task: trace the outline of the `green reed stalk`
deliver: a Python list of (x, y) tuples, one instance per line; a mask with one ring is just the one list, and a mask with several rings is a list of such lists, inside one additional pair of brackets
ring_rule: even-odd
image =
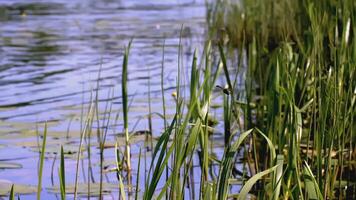
[(92, 122), (94, 117), (93, 118), (94, 112), (94, 104), (95, 103), (91, 102), (87, 118), (86, 118), (83, 130), (81, 133), (81, 134), (78, 151), (76, 161), (76, 167), (74, 191), (74, 200), (78, 199), (77, 198), (78, 187), (79, 171), (79, 161), (81, 160), (81, 156), (83, 141), (88, 132), (91, 127)]
[(38, 173), (38, 178), (37, 195), (37, 200), (40, 200), (41, 198), (42, 184), (42, 180), (43, 168), (44, 164), (45, 150), (47, 135), (47, 123), (45, 123), (44, 131), (43, 136), (43, 140), (40, 155), (40, 161)]
[[(267, 133), (268, 137), (278, 149), (278, 153), (286, 155), (282, 170), (287, 175), (281, 178), (280, 191), (281, 198), (286, 199), (331, 198), (353, 198), (351, 191), (355, 191), (355, 185), (342, 186), (341, 182), (351, 182), (352, 178), (341, 175), (345, 172), (354, 174), (354, 168), (343, 163), (356, 156), (349, 154), (354, 149), (355, 137), (351, 136), (353, 128), (352, 121), (355, 107), (351, 95), (355, 89), (355, 69), (354, 65), (356, 58), (355, 48), (356, 44), (355, 23), (356, 5), (353, 0), (337, 1), (309, 1), (305, 0), (277, 1), (243, 0), (238, 3), (227, 1), (216, 3), (216, 7), (210, 7), (209, 16), (211, 33), (221, 45), (219, 49), (226, 75), (228, 71), (227, 65), (229, 57), (224, 57), (222, 43), (229, 53), (238, 50), (238, 56), (247, 61), (242, 77), (246, 79), (244, 89), (245, 96), (241, 97), (246, 104), (238, 102), (244, 109), (244, 129), (257, 127)], [(276, 164), (269, 159), (263, 159), (267, 148), (258, 137), (254, 140), (253, 146), (255, 154), (254, 162), (258, 171), (264, 171)], [(253, 192), (261, 199), (276, 197), (275, 188), (269, 190), (269, 181), (264, 179), (263, 184), (267, 190)], [(232, 110), (235, 103), (236, 95), (231, 102)], [(237, 118), (232, 120), (232, 124), (237, 123)], [(273, 184), (278, 187), (274, 179)], [(226, 77), (229, 86), (230, 80)]]
[(125, 50), (123, 61), (122, 70), (122, 99), (123, 113), (124, 123), (125, 143), (126, 145), (125, 156), (127, 171), (129, 179), (129, 184), (130, 184), (131, 164), (131, 158), (130, 143), (129, 139), (128, 122), (128, 99), (127, 88), (128, 62), (128, 58), (132, 40), (131, 40), (128, 45), (128, 46)]
[(181, 25), (180, 34), (178, 47), (177, 68), (177, 73), (176, 94), (176, 108), (177, 122), (175, 125), (175, 131), (174, 138), (173, 140), (175, 149), (172, 160), (172, 166), (173, 170), (172, 185), (170, 192), (170, 198), (174, 198), (174, 196), (178, 194), (177, 193), (176, 191), (180, 191), (181, 186), (179, 181), (180, 171), (179, 173), (177, 166), (179, 157), (178, 153), (181, 149), (182, 148), (183, 138), (179, 132), (178, 126), (180, 126), (182, 119), (182, 106), (180, 105), (184, 105), (184, 101), (182, 97), (181, 96), (181, 72), (182, 72), (181, 68), (182, 46), (182, 42), (183, 28), (184, 28), (183, 24)]
[[(100, 152), (100, 172), (99, 199), (102, 199), (102, 193), (103, 173), (103, 150), (102, 145), (103, 147), (102, 140), (100, 127), (99, 110), (99, 89), (100, 85), (99, 81), (101, 76), (102, 64), (101, 62), (100, 66), (97, 79), (96, 86), (95, 100), (94, 101), (96, 114), (95, 114), (97, 125), (97, 140), (99, 144)], [(91, 152), (90, 148), (91, 142), (90, 144), (91, 138), (91, 130), (88, 135), (87, 133), (88, 139), (88, 162), (89, 160), (88, 169), (88, 177), (89, 175), (89, 170), (91, 166), (90, 157)], [(90, 181), (88, 181), (88, 196), (90, 193)]]
[(15, 200), (14, 188), (14, 184), (12, 184), (10, 192), (9, 200)]
[(66, 191), (65, 184), (66, 186), (65, 179), (65, 165), (64, 156), (63, 147), (61, 144), (60, 157), (60, 165), (59, 172), (60, 188), (61, 196), (61, 200), (65, 200), (66, 198)]
[(139, 154), (139, 158), (137, 168), (136, 183), (135, 196), (135, 200), (138, 200), (138, 196), (140, 188), (139, 187), (140, 173), (140, 169), (141, 165), (140, 167), (141, 161), (141, 149), (140, 147)]
[(119, 185), (120, 195), (123, 200), (127, 199), (126, 198), (126, 196), (124, 188), (125, 187), (123, 183), (121, 174), (122, 164), (120, 160), (119, 150), (117, 141), (115, 144), (115, 153), (116, 169), (116, 174), (119, 181)]
[[(166, 111), (165, 95), (164, 80), (164, 73), (165, 55), (165, 40), (163, 40), (162, 51), (162, 55), (161, 72), (160, 77), (161, 81), (160, 82), (162, 101), (163, 118), (164, 128), (164, 133), (167, 129), (167, 126)], [(166, 175), (165, 177), (167, 182), (169, 175), (169, 169), (167, 164), (165, 171), (166, 169)], [(167, 191), (165, 198), (168, 199), (168, 197), (169, 193)]]

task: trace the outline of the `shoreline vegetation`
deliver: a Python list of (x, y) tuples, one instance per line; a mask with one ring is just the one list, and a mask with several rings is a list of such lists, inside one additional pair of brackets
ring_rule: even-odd
[[(61, 199), (72, 198), (77, 199), (85, 194), (103, 199), (109, 192), (106, 187), (116, 187), (121, 199), (240, 199), (356, 199), (355, 171), (356, 115), (356, 4), (353, 0), (335, 1), (284, 0), (280, 1), (266, 0), (242, 0), (237, 3), (225, 0), (207, 4), (208, 38), (201, 56), (195, 50), (191, 62), (188, 88), (182, 87), (181, 38), (179, 45), (177, 77), (177, 90), (173, 94), (176, 104), (176, 110), (173, 117), (166, 117), (163, 74), (161, 78), (162, 102), (162, 114), (149, 111), (147, 119), (151, 125), (151, 116), (157, 113), (164, 123), (164, 129), (158, 138), (153, 139), (152, 130), (144, 132), (146, 145), (152, 147), (150, 152), (146, 146), (139, 149), (137, 167), (133, 163), (131, 143), (135, 136), (128, 128), (130, 100), (127, 93), (130, 41), (125, 51), (122, 67), (121, 87), (122, 91), (122, 113), (125, 143), (120, 146), (116, 140), (115, 148), (106, 150), (107, 127), (111, 119), (122, 120), (112, 113), (112, 102), (107, 103), (104, 117), (99, 117), (98, 94), (93, 91), (87, 116), (82, 116), (83, 126), (78, 147), (75, 184), (66, 182), (65, 148), (61, 146), (58, 173), (59, 187), (51, 190), (58, 190)], [(100, 151), (100, 183), (78, 184), (79, 164), (85, 148), (89, 164), (91, 144), (90, 139), (92, 134), (96, 134)], [(223, 124), (224, 141), (221, 155), (216, 155), (212, 149), (214, 129), (217, 123)], [(37, 200), (41, 198), (43, 165), (46, 149), (47, 126), (45, 127), (42, 139), (37, 191)], [(115, 151), (115, 168), (104, 169), (104, 151)], [(211, 111), (216, 105), (211, 102), (213, 98), (221, 98), (222, 119), (214, 119)], [(9, 199), (21, 198), (19, 186), (9, 186)], [(116, 173), (117, 184), (111, 185), (103, 180), (104, 173)], [(164, 45), (163, 41), (162, 65), (161, 73), (164, 74)], [(148, 171), (139, 171), (143, 162), (148, 165)], [(218, 79), (224, 80), (225, 86), (217, 85)], [(183, 95), (186, 88), (189, 92), (189, 98)], [(87, 167), (89, 178), (91, 169), (90, 163)]]
[[(283, 173), (277, 187), (273, 186), (273, 175), (269, 181), (264, 180), (261, 188), (269, 188), (256, 192), (258, 198), (263, 199), (278, 194), (279, 198), (288, 199), (355, 199), (356, 191), (355, 184), (355, 134), (356, 62), (356, 2), (351, 0), (341, 1), (326, 0), (328, 1), (288, 0), (277, 1), (269, 0), (242, 0), (237, 3), (233, 1), (219, 1), (209, 7), (208, 16), (211, 37), (216, 38), (219, 44), (224, 44), (230, 57), (237, 57), (239, 62), (246, 62), (237, 66), (245, 70), (244, 79), (244, 104), (237, 105), (243, 112), (244, 120), (244, 129), (255, 128), (262, 130), (271, 141), (276, 150), (277, 155), (284, 156)], [(254, 162), (250, 167), (256, 172), (267, 170), (279, 162), (270, 156), (266, 159), (267, 145), (260, 142), (262, 137), (258, 136), (253, 138), (250, 160)], [(235, 105), (239, 102), (230, 102)]]

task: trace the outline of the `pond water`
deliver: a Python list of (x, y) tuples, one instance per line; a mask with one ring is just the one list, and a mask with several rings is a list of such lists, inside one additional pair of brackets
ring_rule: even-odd
[[(118, 0), (53, 0), (49, 1), (35, 0), (1, 0), (0, 5), (0, 155), (0, 183), (11, 183), (37, 185), (37, 168), (39, 156), (37, 144), (38, 140), (37, 131), (42, 134), (44, 122), (48, 122), (48, 145), (43, 174), (43, 199), (53, 199), (60, 197), (51, 192), (48, 188), (59, 183), (57, 176), (58, 160), (56, 154), (61, 144), (65, 144), (65, 150), (69, 152), (66, 159), (68, 183), (73, 183), (75, 171), (75, 160), (72, 155), (77, 150), (82, 121), (86, 114), (93, 90), (97, 87), (98, 78), (100, 70), (99, 91), (99, 109), (104, 113), (107, 103), (112, 106), (113, 113), (121, 115), (121, 65), (125, 45), (133, 38), (129, 61), (129, 94), (132, 101), (129, 115), (131, 130), (148, 130), (147, 120), (144, 116), (148, 114), (148, 81), (150, 83), (152, 110), (156, 112), (162, 112), (160, 79), (162, 56), (162, 45), (165, 40), (164, 86), (168, 114), (174, 114), (174, 102), (171, 95), (176, 86), (178, 46), (181, 27), (184, 23), (182, 34), (183, 54), (182, 65), (186, 66), (190, 65), (191, 55), (195, 48), (202, 48), (205, 38), (206, 27), (205, 16), (206, 10), (204, 0), (178, 0), (174, 1), (154, 0), (145, 1), (139, 0), (122, 1)], [(96, 139), (93, 139), (92, 159), (93, 173), (91, 181), (98, 182), (98, 150), (95, 146)], [(121, 117), (117, 123), (112, 123), (108, 132), (108, 146), (112, 145), (113, 136), (123, 131)], [(83, 183), (88, 181), (87, 171), (88, 159), (83, 158), (81, 165), (79, 180)], [(159, 117), (154, 116), (153, 123), (154, 135), (158, 135), (164, 124)], [(117, 184), (116, 175), (106, 173), (105, 182)], [(113, 159), (114, 150), (109, 148), (105, 152), (108, 164)], [(117, 197), (117, 189), (115, 194), (106, 195), (104, 199), (113, 199)], [(25, 199), (35, 199), (35, 194), (21, 196)], [(137, 155), (138, 148), (133, 147), (133, 156)]]

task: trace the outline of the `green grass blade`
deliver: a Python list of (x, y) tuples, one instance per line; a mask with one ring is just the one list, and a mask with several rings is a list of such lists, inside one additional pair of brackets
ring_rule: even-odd
[(128, 126), (128, 101), (127, 88), (128, 64), (129, 54), (131, 46), (132, 40), (129, 43), (127, 48), (125, 48), (125, 50), (122, 67), (122, 77), (121, 81), (122, 87), (122, 98), (123, 110), (124, 124), (124, 128), (127, 128)]
[(229, 91), (233, 93), (233, 90), (232, 83), (229, 76), (229, 72), (228, 70), (226, 58), (224, 52), (222, 45), (219, 45), (219, 50), (221, 59), (223, 66), (223, 67), (225, 74), (226, 79), (229, 89)]
[(259, 180), (263, 178), (263, 176), (264, 176), (275, 171), (279, 166), (281, 164), (279, 164), (275, 166), (263, 171), (258, 173), (249, 179), (242, 188), (238, 197), (238, 200), (243, 200), (247, 199), (247, 196), (250, 191), (255, 183)]
[(125, 189), (124, 191), (125, 185), (123, 183), (121, 174), (118, 174), (119, 180), (119, 186), (121, 198), (124, 200), (126, 200)]
[(260, 130), (257, 128), (254, 129), (261, 135), (262, 135), (262, 136), (266, 141), (268, 145), (270, 152), (270, 160), (273, 162), (276, 158), (276, 153), (274, 145), (270, 139)]
[(12, 184), (10, 192), (9, 200), (14, 200), (15, 199), (14, 192), (14, 184)]
[(60, 167), (59, 172), (60, 186), (61, 196), (61, 200), (65, 200), (66, 198), (65, 180), (65, 164), (64, 157), (63, 146), (61, 146), (60, 155)]
[(280, 196), (280, 191), (282, 183), (283, 176), (283, 168), (284, 156), (282, 155), (278, 155), (277, 158), (277, 166), (276, 172), (275, 174), (273, 183), (274, 183), (275, 192), (273, 194), (273, 198), (274, 200), (278, 200)]
[(85, 138), (86, 134), (90, 128), (91, 123), (93, 119), (94, 111), (94, 104), (91, 100), (91, 103), (89, 109), (88, 115), (85, 121), (84, 127), (81, 133), (78, 150), (76, 161), (75, 181), (74, 188), (74, 200), (78, 199), (77, 198), (78, 189), (79, 173), (79, 162), (81, 158), (82, 147), (84, 138)]
[(236, 154), (238, 149), (246, 137), (252, 133), (253, 129), (251, 129), (241, 134), (240, 135), (238, 139), (232, 144), (230, 149), (224, 154), (222, 163), (221, 164), (221, 169), (219, 174), (218, 187), (218, 199), (226, 199), (228, 194), (228, 181), (231, 175), (233, 164), (233, 160)]
[(118, 185), (119, 189), (121, 198), (124, 200), (126, 199), (126, 193), (125, 195), (124, 185), (122, 180), (121, 171), (122, 166), (121, 164), (119, 152), (118, 144), (116, 141), (115, 146), (115, 157), (116, 167), (116, 171), (117, 177), (119, 181), (119, 187)]
[(138, 200), (139, 186), (140, 169), (141, 159), (141, 147), (139, 153), (139, 158), (137, 168), (136, 183), (135, 199), (136, 200)]
[[(149, 200), (147, 199), (152, 199), (155, 190), (157, 186), (159, 180), (163, 171), (166, 166), (168, 155), (170, 155), (172, 150), (173, 144), (172, 145), (170, 149), (167, 153), (166, 155), (166, 159), (164, 159), (169, 138), (175, 126), (177, 118), (176, 114), (170, 126), (166, 132), (162, 134), (157, 143), (154, 151), (152, 159), (148, 177), (150, 177), (150, 173), (153, 168), (153, 164), (155, 163), (155, 167), (150, 183), (146, 183), (147, 187), (144, 195), (144, 199)], [(158, 158), (156, 162), (155, 161), (155, 160), (158, 155)], [(160, 149), (160, 154), (159, 152)]]
[[(128, 46), (125, 50), (122, 67), (122, 95), (122, 99), (123, 113), (124, 123), (125, 141), (126, 145), (125, 156), (127, 171), (129, 175), (130, 174), (131, 168), (131, 154), (129, 138), (128, 123), (128, 102), (127, 85), (128, 67), (128, 63), (129, 53), (132, 41), (133, 40), (131, 40), (128, 45)], [(129, 176), (129, 185), (131, 181), (131, 179), (130, 175)]]
[(43, 171), (45, 150), (47, 134), (47, 123), (45, 123), (45, 127), (44, 130), (42, 146), (40, 156), (40, 162), (38, 174), (38, 178), (37, 195), (37, 200), (39, 200), (41, 199), (42, 181), (42, 175)]
[(303, 170), (303, 174), (305, 183), (305, 187), (306, 191), (308, 194), (310, 199), (315, 199), (322, 200), (323, 198), (322, 194), (317, 183), (316, 179), (315, 179), (313, 174), (309, 166), (305, 161), (304, 163), (305, 165)]

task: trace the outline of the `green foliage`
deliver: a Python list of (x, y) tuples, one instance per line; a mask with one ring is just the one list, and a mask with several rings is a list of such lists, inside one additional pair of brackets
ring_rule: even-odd
[(64, 157), (63, 146), (61, 146), (60, 155), (60, 165), (59, 172), (60, 186), (61, 196), (61, 200), (65, 200), (66, 198), (65, 181), (65, 164)]
[(41, 149), (40, 154), (40, 160), (38, 172), (38, 177), (37, 194), (37, 200), (39, 200), (41, 199), (42, 183), (43, 167), (44, 163), (45, 151), (47, 135), (47, 124), (45, 124), (43, 136), (43, 140)]
[[(285, 175), (274, 187), (267, 187), (269, 191), (261, 191), (256, 194), (262, 198), (277, 193), (285, 199), (291, 198), (295, 199), (306, 198), (324, 199), (339, 198), (354, 198), (355, 188), (349, 175), (355, 172), (354, 166), (345, 164), (356, 157), (351, 153), (355, 143), (354, 131), (355, 127), (355, 96), (356, 80), (355, 76), (356, 18), (356, 2), (351, 0), (342, 1), (290, 0), (275, 1), (269, 0), (220, 1), (209, 5), (208, 21), (210, 25), (210, 35), (219, 46), (219, 50), (224, 64), (230, 62), (224, 61), (234, 57), (232, 49), (238, 49), (237, 57), (245, 59), (247, 64), (243, 67), (247, 74), (236, 75), (245, 80), (245, 88), (237, 88), (245, 92), (245, 98), (238, 99), (236, 105), (243, 110), (245, 127), (255, 127), (263, 131), (276, 148), (278, 154), (285, 154), (283, 170)], [(259, 159), (266, 157), (266, 144), (260, 142), (263, 137), (258, 136), (253, 142), (255, 154), (247, 154), (247, 158), (254, 161), (252, 173), (267, 169), (272, 166)], [(349, 182), (348, 187), (337, 187), (341, 180)]]
[[(116, 168), (111, 170), (117, 174), (118, 182), (117, 187), (123, 200), (133, 194), (130, 188), (136, 188), (135, 200), (142, 195), (142, 199), (185, 199), (188, 194), (190, 198), (209, 199), (227, 199), (232, 198), (245, 199), (249, 197), (260, 199), (316, 199), (353, 198), (356, 190), (351, 174), (355, 173), (355, 141), (356, 61), (356, 4), (353, 0), (338, 1), (330, 0), (326, 1), (290, 0), (275, 1), (271, 0), (243, 0), (238, 3), (229, 1), (218, 1), (214, 4), (208, 4), (208, 20), (212, 42), (207, 42), (200, 60), (196, 49), (192, 57), (189, 86), (185, 89), (181, 82), (181, 41), (179, 42), (177, 86), (175, 96), (176, 109), (173, 119), (169, 119), (166, 113), (163, 82), (164, 48), (162, 59), (161, 82), (163, 113), (157, 115), (163, 118), (164, 128), (153, 149), (148, 171), (140, 172), (141, 158), (141, 149), (139, 155), (135, 186), (131, 182), (131, 156), (128, 117), (129, 111), (127, 84), (129, 53), (131, 41), (125, 50), (122, 66), (121, 86), (125, 141), (125, 153), (120, 153), (117, 141), (115, 148)], [(218, 147), (224, 155), (216, 155), (213, 150), (215, 129), (211, 119), (212, 109), (221, 106), (224, 119), (217, 119), (224, 122), (224, 144)], [(76, 180), (73, 193), (76, 199), (77, 191), (78, 163), (81, 152), (82, 141), (90, 131), (95, 110), (92, 102), (81, 138), (77, 157)], [(66, 197), (64, 156), (62, 147), (59, 175), (60, 179), (60, 189), (62, 200)], [(42, 172), (46, 138), (46, 127), (40, 158), (38, 200), (40, 195)], [(105, 136), (103, 136), (100, 144), (101, 156), (103, 156)], [(225, 83), (226, 87), (215, 87), (217, 80)], [(213, 107), (212, 101), (221, 98), (220, 105)], [(181, 91), (188, 90), (190, 96), (184, 97)], [(145, 187), (139, 185), (144, 175)], [(99, 193), (102, 198), (102, 178)], [(236, 184), (242, 187), (237, 191)], [(101, 169), (104, 161), (101, 157)], [(91, 186), (87, 186), (88, 194)], [(125, 178), (124, 170), (128, 171)], [(217, 59), (212, 59), (218, 54)]]

